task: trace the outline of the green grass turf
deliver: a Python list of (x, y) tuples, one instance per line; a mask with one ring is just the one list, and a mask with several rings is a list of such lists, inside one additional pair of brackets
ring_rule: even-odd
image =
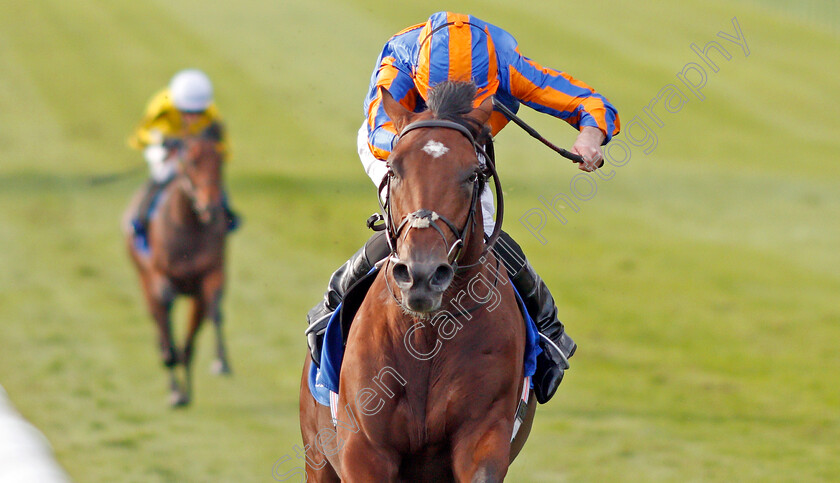
[[(634, 146), (631, 161), (599, 184), (596, 197), (564, 212), (567, 224), (549, 218), (540, 244), (517, 219), (569, 187), (575, 168), (510, 126), (497, 138), (497, 152), (509, 210), (506, 225), (555, 292), (564, 322), (581, 347), (559, 395), (539, 412), (530, 441), (509, 472), (510, 481), (791, 481), (840, 479), (840, 357), (836, 348), (840, 335), (840, 216), (838, 18), (834, 3), (812, 1), (795, 8), (776, 1), (512, 2), (505, 0), (397, 4), (375, 0), (291, 2), (107, 1), (14, 0), (0, 7), (0, 381), (22, 413), (45, 432), (63, 466), (76, 481), (271, 481), (272, 465), (299, 443), (297, 404), (305, 311), (319, 298), (329, 273), (368, 237), (361, 221), (376, 208), (373, 188), (355, 157), (355, 138), (370, 70), (387, 36), (441, 8), (466, 11), (510, 29), (519, 39), (522, 52), (549, 66), (565, 69), (608, 95), (628, 124), (667, 83), (680, 85), (675, 74), (697, 58), (688, 46), (718, 40), (733, 56), (708, 76), (704, 102), (691, 97), (678, 114), (663, 113), (656, 149), (649, 154)], [(188, 411), (170, 411), (153, 329), (120, 237), (118, 216), (143, 176), (91, 187), (89, 176), (132, 168), (143, 161), (124, 145), (149, 96), (178, 68), (203, 67), (213, 78), (235, 147), (227, 174), (231, 193), (247, 224), (231, 241), (226, 316), (234, 378), (211, 377), (212, 331), (204, 330), (199, 341), (194, 405)], [(556, 143), (571, 145), (575, 132), (552, 119), (524, 109), (522, 115)], [(715, 34), (733, 31), (730, 18), (737, 17), (750, 49), (749, 56)]]

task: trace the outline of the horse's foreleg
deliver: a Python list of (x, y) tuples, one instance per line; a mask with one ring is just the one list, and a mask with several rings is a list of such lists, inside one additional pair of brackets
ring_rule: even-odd
[(399, 456), (393, 452), (377, 447), (363, 435), (360, 433), (351, 435), (346, 441), (342, 449), (341, 458), (341, 469), (342, 479), (351, 482), (384, 482), (397, 480), (400, 463)]
[(452, 462), (455, 479), (460, 482), (499, 482), (503, 481), (509, 465), (510, 451), (510, 439), (512, 431), (511, 425), (506, 421), (509, 416), (500, 414), (496, 417), (488, 416), (486, 421), (491, 421), (490, 426), (466, 428), (460, 432), (462, 437), (453, 444)]
[(223, 317), (221, 309), (221, 303), (223, 294), (224, 280), (224, 274), (223, 270), (219, 269), (206, 277), (203, 286), (203, 297), (206, 302), (208, 313), (213, 322), (216, 334), (216, 359), (213, 363), (211, 371), (216, 374), (226, 375), (231, 373), (231, 369), (228, 361), (223, 332), (222, 328), (223, 322)]
[(174, 346), (171, 329), (170, 314), (175, 296), (174, 289), (165, 277), (154, 274), (148, 274), (143, 280), (143, 290), (150, 313), (155, 321), (158, 331), (159, 347), (164, 366), (170, 369), (176, 365), (178, 361), (177, 352)]
[(175, 347), (172, 335), (170, 313), (175, 297), (175, 291), (170, 282), (162, 275), (151, 273), (143, 277), (143, 289), (149, 309), (157, 325), (162, 362), (169, 372), (170, 404), (174, 406), (180, 406), (184, 404), (183, 396), (176, 372), (176, 367), (179, 361), (178, 353)]
[(182, 361), (184, 369), (184, 383), (182, 399), (182, 404), (188, 404), (191, 398), (192, 383), (191, 378), (191, 364), (193, 356), (194, 344), (196, 335), (203, 321), (205, 314), (205, 302), (199, 297), (194, 297), (192, 300), (191, 310), (187, 333), (185, 340)]
[(169, 404), (174, 408), (182, 407), (189, 404), (189, 397), (183, 388), (183, 384), (179, 381), (176, 367), (169, 368), (170, 384), (170, 391)]

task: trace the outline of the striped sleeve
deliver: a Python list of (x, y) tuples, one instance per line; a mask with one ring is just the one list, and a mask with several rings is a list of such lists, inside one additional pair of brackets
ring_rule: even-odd
[(616, 108), (603, 96), (586, 84), (563, 72), (544, 67), (521, 54), (517, 45), (509, 59), (508, 80), (511, 94), (523, 103), (536, 110), (546, 113), (564, 120), (579, 130), (585, 126), (596, 127), (605, 134), (604, 145), (620, 131), (620, 122)]
[(383, 106), (379, 87), (387, 88), (392, 96), (397, 100), (407, 109), (413, 111), (416, 106), (417, 93), (412, 77), (397, 65), (393, 57), (382, 57), (374, 74), (365, 104), (369, 147), (376, 158), (383, 160), (387, 159), (397, 138), (396, 128), (386, 113)]

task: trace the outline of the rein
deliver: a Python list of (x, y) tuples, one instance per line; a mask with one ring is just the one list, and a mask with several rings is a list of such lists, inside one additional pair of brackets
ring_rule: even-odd
[(545, 145), (559, 154), (575, 163), (583, 164), (584, 162), (582, 156), (557, 146), (549, 141), (537, 132), (536, 130), (526, 123), (499, 100), (494, 97), (493, 102), (494, 107), (500, 111), (509, 119), (524, 130), (530, 135), (541, 142)]
[[(383, 216), (373, 216), (368, 221), (368, 227), (377, 231), (384, 229), (387, 233), (387, 239), (391, 253), (390, 259), (399, 260), (396, 247), (400, 235), (406, 227), (405, 236), (413, 228), (433, 227), (447, 243), (447, 236), (436, 222), (441, 219), (457, 238), (447, 250), (447, 258), (454, 270), (465, 269), (476, 264), (459, 266), (458, 262), (461, 256), (465, 238), (470, 228), (475, 226), (475, 213), (480, 199), (479, 186), (488, 177), (493, 177), (497, 203), (497, 214), (493, 232), (486, 242), (484, 251), (478, 258), (482, 257), (494, 246), (500, 235), (504, 212), (504, 200), (494, 158), (488, 154), (484, 147), (477, 143), (473, 135), (465, 126), (453, 121), (436, 119), (413, 122), (406, 126), (398, 137), (402, 137), (414, 129), (440, 127), (456, 130), (465, 136), (473, 146), (477, 158), (480, 153), (485, 158), (485, 170), (481, 173), (483, 179), (477, 175), (474, 181), (469, 212), (464, 226), (459, 230), (450, 219), (431, 210), (421, 209), (404, 216), (396, 227), (391, 213), (390, 198), (391, 180), (395, 175), (390, 168), (378, 188), (378, 199)], [(384, 221), (384, 226), (374, 226), (375, 221)], [(381, 195), (385, 189), (385, 202)]]

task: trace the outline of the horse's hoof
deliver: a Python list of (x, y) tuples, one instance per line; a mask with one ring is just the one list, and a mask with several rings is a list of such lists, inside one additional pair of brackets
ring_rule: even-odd
[(169, 403), (172, 408), (183, 408), (189, 405), (190, 399), (188, 395), (178, 392), (172, 392), (170, 396)]
[(216, 359), (211, 366), (211, 373), (217, 375), (231, 375), (232, 372), (230, 367), (226, 361), (220, 359)]

